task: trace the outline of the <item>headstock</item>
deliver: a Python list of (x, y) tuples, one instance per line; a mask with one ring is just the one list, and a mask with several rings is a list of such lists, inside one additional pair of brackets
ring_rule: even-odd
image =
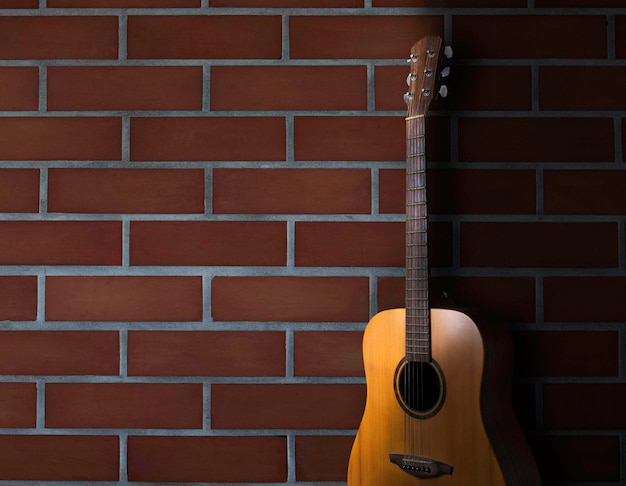
[(413, 45), (410, 57), (407, 61), (410, 65), (410, 73), (406, 79), (410, 89), (405, 95), (405, 100), (408, 106), (407, 117), (425, 116), (431, 102), (436, 96), (447, 97), (447, 87), (440, 84), (440, 79), (449, 74), (449, 67), (444, 67), (440, 72), (440, 61), (442, 56), (446, 58), (452, 57), (452, 50), (449, 46), (443, 47), (441, 38), (437, 36), (426, 36)]

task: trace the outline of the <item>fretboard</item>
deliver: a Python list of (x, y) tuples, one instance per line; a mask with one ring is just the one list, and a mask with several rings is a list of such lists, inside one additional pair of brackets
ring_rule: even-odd
[(405, 342), (407, 359), (411, 361), (431, 361), (431, 354), (429, 291), (428, 285), (429, 279), (427, 224), (426, 173), (425, 146), (425, 120), (423, 114), (406, 118), (407, 146), (406, 173), (406, 333)]

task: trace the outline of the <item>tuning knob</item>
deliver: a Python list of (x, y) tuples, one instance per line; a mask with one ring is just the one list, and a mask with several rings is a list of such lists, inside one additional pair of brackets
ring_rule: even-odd
[(444, 51), (444, 55), (447, 59), (451, 59), (453, 56), (453, 51), (451, 46), (445, 46)]
[(403, 98), (405, 103), (408, 104), (409, 100), (409, 94), (407, 91), (405, 94), (404, 92)]
[(441, 97), (443, 98), (447, 97), (448, 93), (448, 89), (446, 85), (441, 85), (438, 92)]
[(442, 69), (440, 74), (442, 78), (443, 77), (446, 77), (450, 75), (450, 68), (451, 67), (447, 66)]

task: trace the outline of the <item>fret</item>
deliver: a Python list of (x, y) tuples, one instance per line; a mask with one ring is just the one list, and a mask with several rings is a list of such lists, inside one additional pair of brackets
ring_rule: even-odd
[(417, 340), (419, 341), (405, 343), (408, 347), (409, 345), (415, 348), (426, 348), (430, 347), (428, 342), (426, 341), (428, 340)]
[(424, 114), (406, 117), (407, 144), (406, 149), (406, 254), (406, 289), (405, 293), (406, 315), (405, 341), (407, 358), (417, 361), (430, 361), (431, 357), (430, 311), (429, 301), (427, 224), (428, 220), (427, 212), (426, 191), (425, 129)]
[(430, 346), (426, 344), (424, 345), (412, 345), (408, 344), (406, 345), (407, 349), (414, 350), (412, 351), (419, 350), (416, 352), (420, 352), (420, 350), (425, 350), (429, 351), (430, 350)]

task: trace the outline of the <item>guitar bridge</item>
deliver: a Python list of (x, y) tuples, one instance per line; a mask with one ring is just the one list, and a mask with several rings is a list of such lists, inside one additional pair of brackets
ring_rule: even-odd
[(420, 478), (434, 478), (446, 474), (451, 475), (454, 467), (448, 464), (425, 457), (402, 454), (389, 454), (390, 461), (395, 464), (408, 474)]

